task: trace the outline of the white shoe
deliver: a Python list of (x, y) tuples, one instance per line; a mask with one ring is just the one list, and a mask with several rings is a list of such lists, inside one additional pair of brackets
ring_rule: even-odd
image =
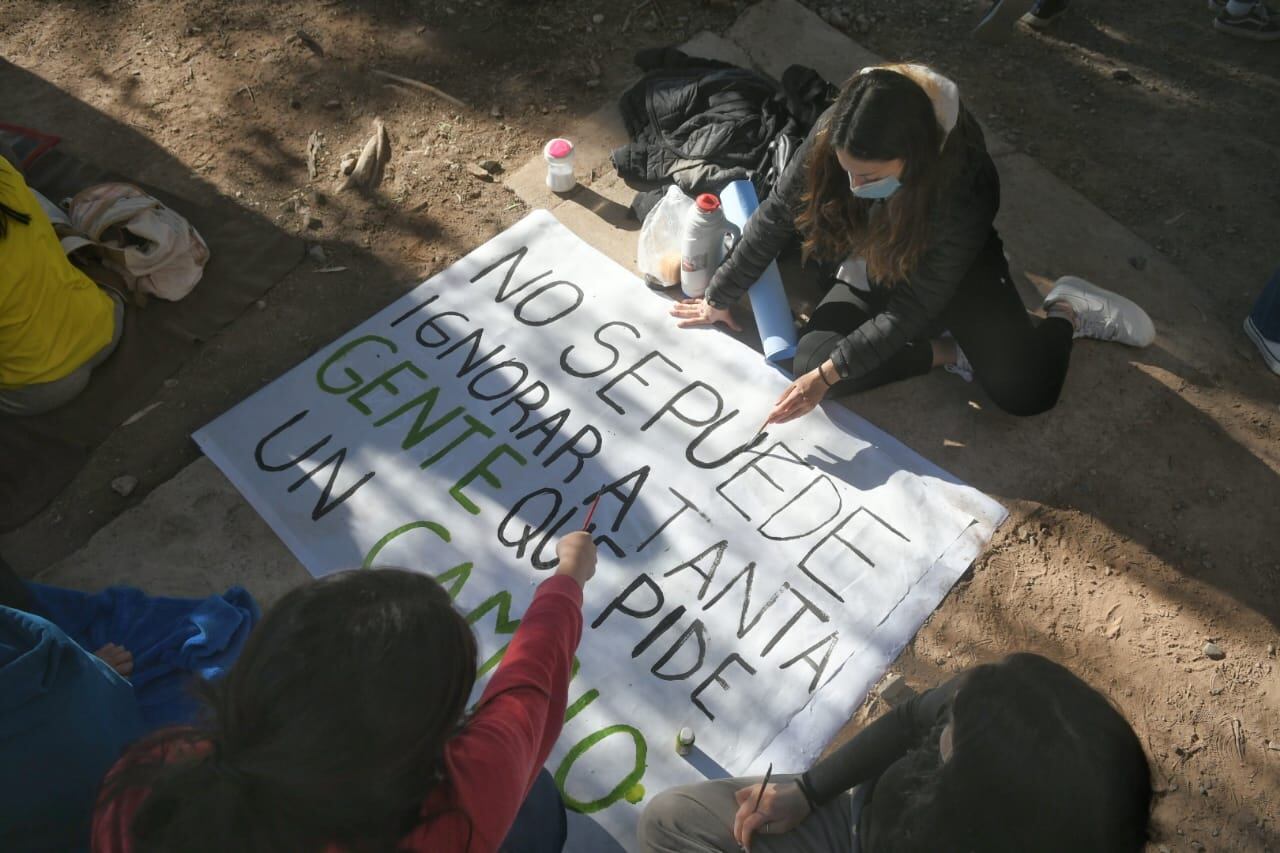
[(1052, 289), (1046, 296), (1043, 303), (1046, 309), (1054, 302), (1066, 302), (1076, 314), (1076, 338), (1084, 337), (1107, 341), (1112, 341), (1136, 347), (1146, 347), (1155, 341), (1156, 333), (1154, 325), (1145, 311), (1131, 300), (1074, 276), (1065, 276), (1058, 279)]
[(1244, 326), (1246, 333), (1260, 351), (1264, 361), (1273, 372), (1280, 374), (1280, 342), (1270, 341), (1263, 336), (1250, 317), (1245, 317)]

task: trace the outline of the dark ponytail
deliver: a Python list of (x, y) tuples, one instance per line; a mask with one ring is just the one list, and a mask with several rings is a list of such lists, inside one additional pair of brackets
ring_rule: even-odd
[(219, 748), (210, 742), (210, 732), (201, 728), (179, 732), (166, 732), (134, 747), (129, 756), (134, 763), (107, 783), (104, 795), (108, 802), (145, 798), (130, 824), (114, 827), (111, 834), (131, 836), (135, 850), (189, 850), (194, 851), (283, 849), (270, 838), (271, 830), (259, 817), (253, 801), (255, 795), (254, 784), (218, 754)]
[(106, 809), (146, 792), (129, 828), (136, 853), (240, 851), (321, 850), (332, 843), (354, 853), (392, 850), (422, 820), (422, 804), (432, 788), (445, 780), (444, 749), (459, 728), (476, 675), (476, 644), (467, 622), (453, 607), (447, 591), (427, 576), (394, 568), (339, 573), (291, 591), (273, 608), (251, 636), (240, 658), (224, 681), (206, 688), (210, 715), (204, 726), (134, 747), (125, 770), (109, 780), (102, 799)]

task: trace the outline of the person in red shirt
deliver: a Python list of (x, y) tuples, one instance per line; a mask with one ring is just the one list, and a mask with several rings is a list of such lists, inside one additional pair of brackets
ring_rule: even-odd
[(559, 802), (535, 815), (521, 810), (562, 727), (573, 658), (582, 632), (582, 589), (595, 572), (596, 550), (587, 533), (566, 535), (557, 545), (558, 571), (538, 588), (495, 674), (470, 714), (465, 707), (477, 675), (477, 646), (469, 625), (439, 583), (425, 575), (397, 569), (358, 570), (332, 575), (289, 592), (262, 620), (226, 679), (206, 687), (211, 713), (202, 727), (165, 731), (131, 748), (106, 777), (93, 821), (94, 853), (313, 851), (352, 853), (393, 850), (474, 853), (560, 849), (564, 836), (564, 809)]

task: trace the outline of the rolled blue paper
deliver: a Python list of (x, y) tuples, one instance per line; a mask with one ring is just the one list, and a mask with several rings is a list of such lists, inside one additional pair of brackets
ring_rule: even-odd
[[(772, 262), (750, 289), (749, 296), (766, 360), (776, 362), (794, 358), (797, 344), (797, 336), (790, 308), (776, 262)], [(738, 180), (727, 185), (720, 193), (722, 207), (728, 220), (744, 230), (747, 220), (760, 204), (753, 186), (748, 180)]]

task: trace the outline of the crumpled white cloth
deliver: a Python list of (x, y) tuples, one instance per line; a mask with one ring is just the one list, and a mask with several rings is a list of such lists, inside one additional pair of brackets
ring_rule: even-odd
[[(124, 277), (130, 288), (165, 300), (176, 301), (186, 296), (199, 281), (210, 254), (206, 242), (186, 219), (137, 187), (126, 183), (107, 183), (89, 187), (70, 199), (68, 206), (70, 224), (75, 233), (62, 239), (63, 248), (68, 254), (80, 247), (93, 244), (104, 251), (106, 264)], [(129, 233), (133, 239), (128, 240), (106, 233), (116, 225)]]

